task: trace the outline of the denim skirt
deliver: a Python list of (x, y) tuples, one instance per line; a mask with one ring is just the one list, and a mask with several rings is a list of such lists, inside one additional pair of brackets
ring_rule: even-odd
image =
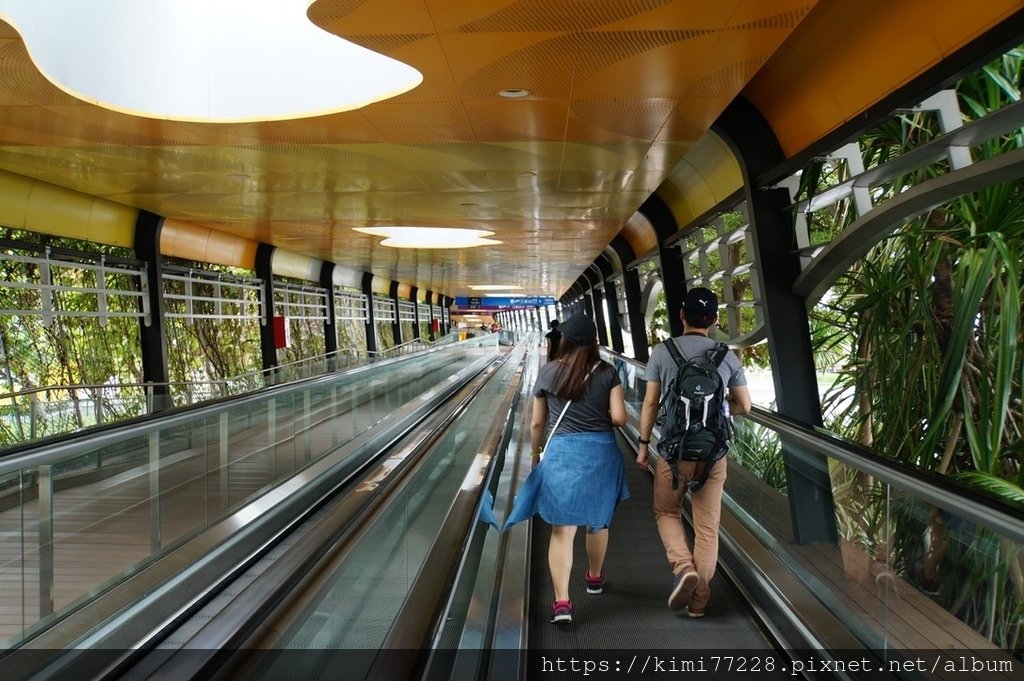
[(504, 525), (506, 529), (537, 514), (546, 522), (552, 525), (586, 526), (593, 531), (609, 527), (616, 505), (629, 497), (623, 460), (613, 432), (557, 433), (546, 445), (542, 461), (530, 474), (517, 494), (512, 510)]

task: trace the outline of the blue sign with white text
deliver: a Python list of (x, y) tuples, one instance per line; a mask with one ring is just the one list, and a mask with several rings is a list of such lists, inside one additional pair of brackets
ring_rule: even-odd
[(552, 296), (510, 296), (508, 297), (456, 297), (455, 302), (456, 307), (462, 310), (497, 310), (547, 306), (556, 303)]

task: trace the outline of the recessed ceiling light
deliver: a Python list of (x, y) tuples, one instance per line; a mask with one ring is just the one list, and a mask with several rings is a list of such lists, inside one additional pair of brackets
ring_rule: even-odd
[(380, 245), (399, 248), (439, 249), (458, 248), (470, 248), (480, 246), (501, 244), (501, 241), (483, 238), (493, 235), (492, 231), (469, 229), (399, 226), (354, 228), (355, 231), (385, 238)]
[[(345, 40), (318, 27), (307, 18), (308, 0), (155, 0), (129, 3), (119, 0), (63, 1), (0, 0), (0, 13), (18, 31), (39, 70), (62, 90), (83, 100), (124, 113), (162, 119), (209, 122), (285, 120), (350, 110), (406, 92), (422, 82), (421, 72), (398, 61)], [(330, 87), (324, 87), (323, 73), (330, 73)]]
[(519, 290), (523, 287), (514, 285), (472, 285), (468, 287), (473, 290), (487, 291), (504, 290)]
[(506, 98), (523, 98), (529, 95), (529, 91), (524, 89), (514, 88), (504, 89), (499, 91), (499, 96)]

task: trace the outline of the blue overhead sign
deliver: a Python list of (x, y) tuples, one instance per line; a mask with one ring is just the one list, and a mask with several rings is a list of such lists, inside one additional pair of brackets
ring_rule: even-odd
[(497, 297), (490, 296), (488, 297), (456, 297), (455, 301), (456, 307), (462, 310), (496, 310), (526, 308), (547, 306), (555, 303), (554, 298), (549, 296), (531, 296)]

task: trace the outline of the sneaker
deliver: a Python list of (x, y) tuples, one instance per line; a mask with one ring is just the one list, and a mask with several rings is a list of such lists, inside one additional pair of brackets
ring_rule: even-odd
[(701, 618), (705, 616), (706, 610), (706, 605), (699, 606), (692, 604), (686, 606), (686, 613), (688, 617), (693, 618)]
[(673, 584), (673, 588), (668, 599), (668, 605), (670, 609), (677, 612), (683, 610), (689, 605), (693, 592), (699, 581), (699, 574), (691, 568), (684, 571), (675, 577)]
[(585, 575), (586, 589), (587, 594), (601, 594), (605, 585), (605, 577), (603, 571), (602, 571), (601, 575), (597, 577), (591, 576), (588, 571)]
[(552, 605), (552, 614), (551, 623), (571, 623), (573, 615), (573, 607), (571, 601), (567, 600), (561, 600), (559, 601), (554, 601)]

